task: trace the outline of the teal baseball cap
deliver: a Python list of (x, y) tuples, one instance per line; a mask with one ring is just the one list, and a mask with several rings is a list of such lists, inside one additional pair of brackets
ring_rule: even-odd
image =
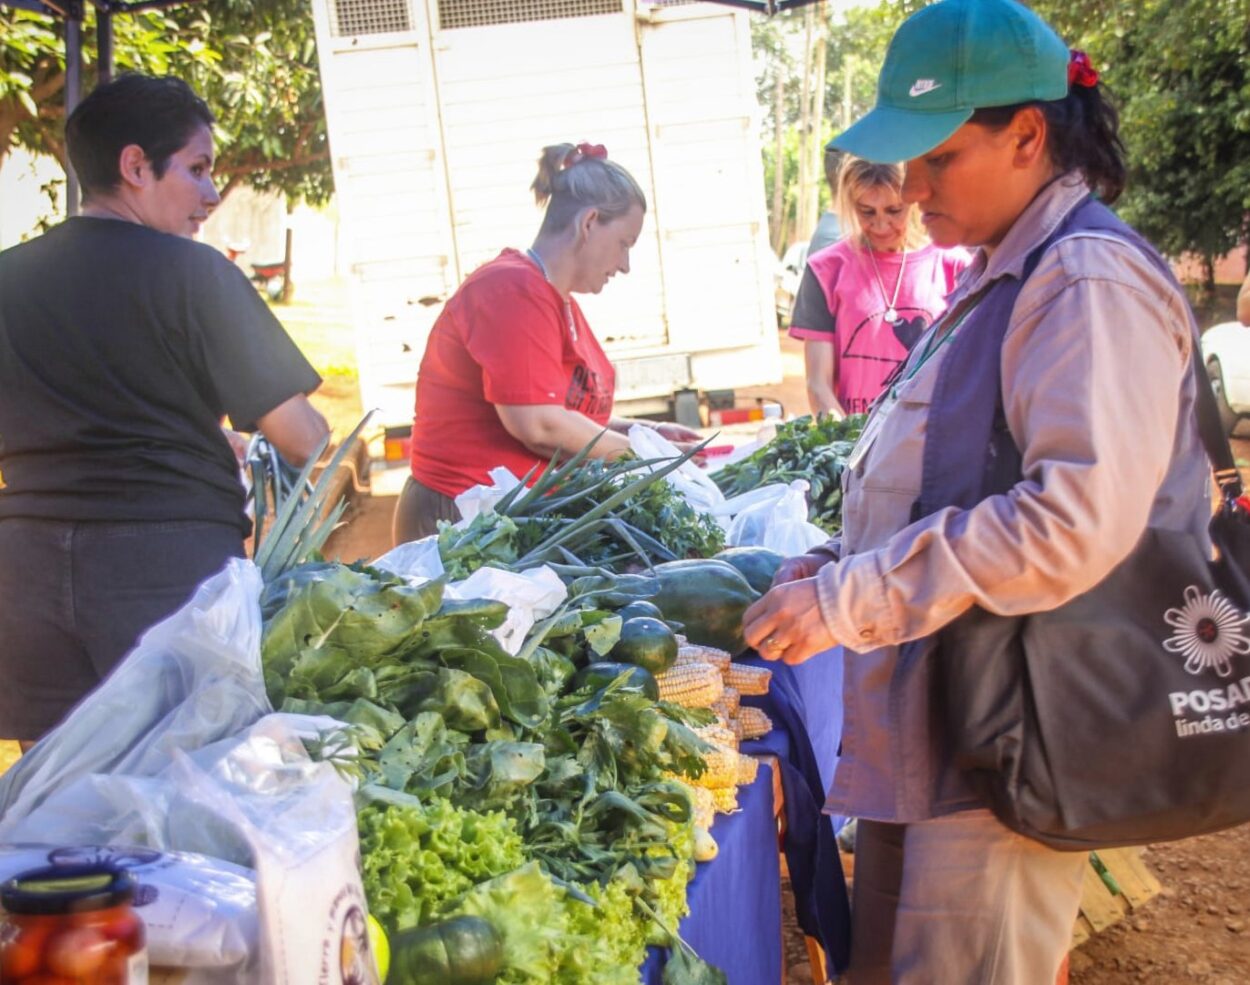
[(1013, 0), (941, 0), (916, 12), (899, 27), (890, 42), (878, 82), (877, 102), (872, 110), (827, 145), (873, 162), (898, 162), (918, 157), (944, 142), (980, 108), (1062, 99), (1068, 94), (1069, 48), (1040, 16)]

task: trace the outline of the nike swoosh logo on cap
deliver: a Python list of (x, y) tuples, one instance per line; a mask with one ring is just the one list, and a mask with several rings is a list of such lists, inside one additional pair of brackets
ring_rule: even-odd
[(914, 98), (925, 94), (935, 90), (941, 87), (941, 83), (932, 79), (919, 79), (911, 87), (909, 91), (909, 95)]

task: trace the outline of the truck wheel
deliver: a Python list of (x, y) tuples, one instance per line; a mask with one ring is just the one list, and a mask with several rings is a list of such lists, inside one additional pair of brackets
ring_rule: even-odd
[(1226, 434), (1231, 436), (1236, 428), (1239, 416), (1230, 405), (1227, 400), (1220, 361), (1215, 356), (1207, 361), (1207, 372), (1219, 412), (1221, 424)]

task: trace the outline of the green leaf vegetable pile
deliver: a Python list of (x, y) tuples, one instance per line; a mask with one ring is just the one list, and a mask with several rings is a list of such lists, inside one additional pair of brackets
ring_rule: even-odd
[(852, 415), (840, 420), (827, 416), (815, 419), (809, 415), (779, 425), (774, 439), (748, 457), (733, 463), (712, 474), (712, 478), (728, 498), (771, 483), (787, 483), (798, 478), (808, 481), (809, 520), (832, 535), (841, 530), (842, 475), (853, 447), (861, 432), (866, 419), (865, 415)]
[(502, 602), (444, 600), (442, 580), (416, 586), (378, 569), (313, 560), (284, 571), (263, 592), (262, 661), (271, 701), (278, 710), (332, 716), (344, 726), (312, 743), (314, 755), (330, 760), (356, 780), (363, 880), (371, 911), (392, 935), (466, 915), (487, 918), (503, 942), (500, 982), (519, 984), (634, 982), (648, 941), (683, 948), (672, 933), (686, 909), (686, 884), (693, 872), (693, 821), (689, 792), (672, 776), (698, 776), (707, 747), (692, 732), (700, 713), (674, 708), (627, 689), (622, 678), (596, 688), (569, 689), (577, 665), (610, 652), (622, 625), (612, 608), (655, 591), (655, 578), (560, 566), (570, 593), (563, 607), (535, 626), (521, 654), (509, 654), (490, 633), (508, 614)]

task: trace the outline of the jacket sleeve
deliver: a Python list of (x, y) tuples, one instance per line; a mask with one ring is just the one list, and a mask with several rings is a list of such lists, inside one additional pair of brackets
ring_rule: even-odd
[(834, 637), (860, 650), (907, 641), (935, 632), (974, 604), (1001, 615), (1017, 615), (1054, 608), (1094, 586), (1131, 551), (1145, 529), (1157, 492), (1168, 470), (1175, 442), (1181, 391), (1188, 374), (1192, 337), (1184, 302), (1172, 286), (1132, 246), (1073, 238), (1049, 252), (1020, 293), (1004, 344), (1001, 360), (1004, 406), (1010, 430), (1022, 454), (1023, 479), (1004, 495), (991, 496), (969, 510), (946, 508), (907, 526), (879, 547), (826, 566), (816, 578), (822, 614)]

